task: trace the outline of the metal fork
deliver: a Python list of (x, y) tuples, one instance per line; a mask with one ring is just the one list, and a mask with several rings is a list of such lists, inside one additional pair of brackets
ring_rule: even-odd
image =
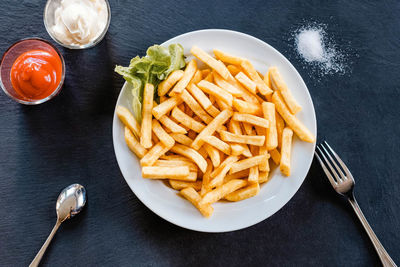
[(325, 140), (324, 142), (318, 145), (315, 154), (330, 182), (336, 192), (346, 197), (350, 203), (373, 244), (379, 256), (383, 266), (396, 266), (396, 265), (387, 252), (375, 234), (362, 212), (354, 196), (353, 190), (354, 188), (355, 182), (353, 177), (349, 170), (344, 163), (336, 153)]

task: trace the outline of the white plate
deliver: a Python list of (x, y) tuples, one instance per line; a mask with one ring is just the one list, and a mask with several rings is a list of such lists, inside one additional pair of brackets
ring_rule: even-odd
[[(205, 232), (224, 232), (237, 230), (251, 226), (271, 216), (286, 204), (299, 189), (307, 174), (313, 158), (315, 144), (302, 142), (295, 136), (292, 153), (292, 175), (287, 178), (281, 175), (278, 169), (272, 172), (272, 178), (267, 184), (263, 184), (258, 195), (249, 199), (235, 203), (221, 202), (213, 205), (215, 211), (211, 218), (206, 219), (187, 201), (178, 196), (176, 191), (168, 187), (162, 182), (142, 178), (139, 162), (135, 155), (130, 151), (124, 140), (123, 125), (119, 120), (114, 111), (113, 128), (113, 140), (116, 157), (123, 176), (135, 195), (150, 209), (159, 216), (172, 223), (185, 228)], [(195, 44), (209, 53), (215, 48), (249, 59), (260, 73), (265, 73), (270, 66), (277, 66), (296, 99), (302, 105), (303, 109), (297, 116), (316, 136), (316, 119), (313, 104), (307, 88), (300, 75), (287, 59), (271, 46), (256, 38), (239, 32), (224, 30), (203, 30), (186, 33), (171, 39), (162, 44), (166, 46), (173, 43), (180, 43), (185, 48), (185, 55), (189, 55), (189, 50)], [(130, 92), (126, 83), (120, 93), (117, 104), (130, 108)]]

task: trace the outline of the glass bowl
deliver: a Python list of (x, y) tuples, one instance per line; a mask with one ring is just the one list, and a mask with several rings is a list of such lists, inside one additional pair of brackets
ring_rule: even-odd
[(110, 6), (108, 0), (104, 0), (106, 4), (107, 8), (107, 13), (108, 15), (106, 24), (101, 34), (95, 39), (89, 43), (82, 45), (73, 45), (64, 43), (56, 37), (52, 30), (52, 26), (56, 23), (54, 22), (55, 18), (55, 11), (60, 4), (62, 0), (48, 0), (45, 7), (43, 17), (45, 27), (48, 33), (53, 40), (62, 46), (71, 49), (84, 49), (93, 47), (97, 44), (103, 39), (107, 32), (110, 24), (111, 18), (111, 13)]
[[(0, 85), (3, 91), (12, 99), (22, 104), (33, 105), (40, 104), (49, 100), (56, 96), (60, 92), (64, 82), (65, 76), (65, 63), (63, 57), (58, 49), (48, 41), (38, 38), (26, 38), (18, 41), (8, 48), (4, 54), (1, 60), (0, 67)], [(14, 88), (11, 81), (11, 69), (13, 64), (18, 57), (22, 54), (26, 52), (33, 50), (43, 50), (51, 54), (60, 58), (62, 65), (62, 72), (60, 81), (57, 87), (51, 94), (44, 98), (38, 99), (31, 99), (23, 96), (18, 93)]]

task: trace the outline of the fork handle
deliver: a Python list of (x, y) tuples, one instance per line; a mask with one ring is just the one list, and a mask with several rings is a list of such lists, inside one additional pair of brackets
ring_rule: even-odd
[(376, 250), (384, 267), (397, 267), (397, 266), (391, 258), (377, 237), (369, 224), (357, 202), (354, 197), (355, 196), (352, 196), (348, 198), (348, 199), (356, 214), (361, 223), (366, 231)]

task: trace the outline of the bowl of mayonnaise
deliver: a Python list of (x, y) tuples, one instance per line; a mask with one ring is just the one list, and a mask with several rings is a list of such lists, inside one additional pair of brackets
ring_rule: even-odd
[(108, 29), (111, 18), (110, 6), (108, 0), (48, 0), (44, 10), (44, 23), (47, 31), (53, 40), (65, 47), (72, 49), (83, 49), (93, 47), (103, 39)]

